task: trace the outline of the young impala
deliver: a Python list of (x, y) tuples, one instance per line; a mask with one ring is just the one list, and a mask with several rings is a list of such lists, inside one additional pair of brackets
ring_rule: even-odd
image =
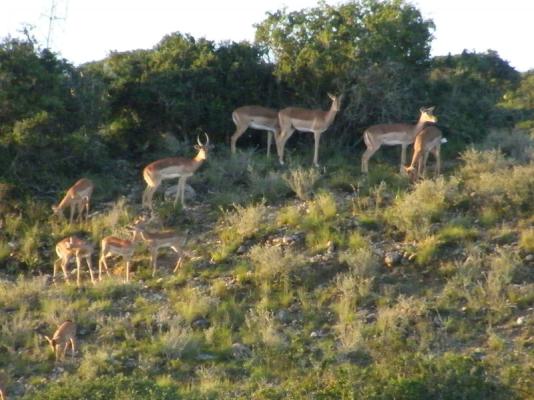
[(424, 126), (428, 122), (437, 122), (437, 118), (433, 114), (434, 107), (428, 108), (421, 108), (419, 120), (415, 125), (402, 123), (392, 124), (384, 124), (374, 125), (366, 129), (363, 136), (367, 148), (362, 157), (362, 162), (361, 171), (368, 174), (368, 164), (369, 160), (382, 145), (402, 145), (401, 155), (400, 172), (402, 172), (406, 161), (406, 152), (407, 146), (413, 143), (416, 135)]
[(279, 111), (278, 116), (281, 131), (276, 141), (279, 162), (283, 165), (284, 150), (287, 140), (291, 137), (295, 130), (306, 132), (313, 132), (315, 141), (313, 164), (318, 167), (318, 153), (321, 134), (328, 129), (333, 122), (337, 113), (340, 109), (342, 99), (343, 95), (335, 96), (328, 94), (332, 102), (331, 107), (329, 111), (307, 109), (295, 107), (289, 107)]
[(49, 343), (54, 353), (56, 358), (56, 362), (60, 361), (66, 353), (67, 349), (70, 344), (72, 352), (72, 358), (74, 358), (76, 345), (76, 326), (74, 322), (70, 320), (66, 320), (58, 327), (51, 340), (47, 335), (45, 338)]
[(89, 203), (94, 189), (94, 185), (92, 181), (83, 177), (75, 183), (67, 192), (65, 196), (57, 206), (52, 206), (52, 209), (55, 215), (65, 216), (63, 212), (66, 207), (70, 207), (70, 216), (69, 223), (72, 224), (75, 211), (78, 210), (78, 218), (81, 223), (84, 208), (86, 212), (86, 220), (88, 219), (89, 209)]
[(129, 282), (129, 276), (131, 261), (135, 248), (135, 241), (123, 239), (113, 236), (107, 236), (101, 240), (101, 255), (99, 261), (99, 268), (98, 279), (102, 281), (102, 267), (103, 265), (108, 276), (110, 276), (107, 263), (105, 258), (115, 255), (122, 257), (126, 264), (126, 275), (125, 282)]
[(235, 109), (232, 114), (233, 121), (237, 128), (231, 138), (231, 152), (236, 153), (236, 142), (243, 134), (247, 128), (250, 128), (268, 131), (267, 146), (267, 155), (269, 158), (272, 141), (273, 133), (275, 137), (279, 135), (280, 129), (278, 118), (278, 111), (269, 108), (251, 105), (253, 106), (245, 106)]
[(173, 231), (169, 231), (151, 232), (147, 231), (146, 226), (150, 221), (145, 222), (145, 220), (138, 220), (133, 226), (134, 236), (133, 240), (134, 242), (140, 237), (148, 246), (151, 256), (151, 263), (153, 271), (152, 276), (155, 276), (157, 268), (158, 250), (165, 248), (171, 248), (176, 253), (182, 252), (182, 248), (186, 240), (183, 235), (180, 235)]
[(59, 259), (54, 262), (53, 277), (54, 281), (58, 268), (58, 264), (60, 264), (63, 271), (66, 283), (69, 283), (69, 279), (67, 269), (67, 265), (72, 258), (75, 257), (77, 268), (77, 286), (80, 286), (81, 280), (80, 275), (81, 265), (81, 261), (84, 257), (88, 266), (92, 283), (95, 284), (92, 268), (92, 263), (91, 259), (94, 249), (93, 245), (90, 243), (74, 236), (65, 238), (56, 244), (56, 252)]
[(436, 160), (435, 176), (439, 175), (441, 162), (440, 157), (440, 149), (441, 143), (445, 143), (448, 141), (444, 138), (442, 138), (442, 133), (440, 129), (435, 126), (429, 126), (424, 128), (416, 135), (414, 145), (414, 152), (410, 166), (405, 168), (406, 173), (410, 176), (411, 180), (414, 181), (424, 174), (429, 153), (432, 152)]
[(152, 209), (152, 199), (155, 192), (164, 180), (175, 178), (179, 178), (174, 205), (180, 196), (182, 205), (185, 209), (184, 195), (186, 179), (191, 177), (207, 158), (209, 146), (209, 137), (205, 133), (206, 141), (203, 145), (197, 135), (197, 144), (194, 149), (198, 150), (197, 155), (192, 159), (180, 157), (172, 157), (163, 159), (153, 162), (145, 167), (143, 171), (143, 176), (147, 186), (143, 194), (142, 203), (143, 207), (147, 207)]

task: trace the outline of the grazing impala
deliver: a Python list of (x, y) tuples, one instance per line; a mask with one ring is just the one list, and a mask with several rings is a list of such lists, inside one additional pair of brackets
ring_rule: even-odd
[(153, 270), (152, 276), (156, 275), (158, 252), (159, 250), (165, 248), (171, 248), (175, 253), (179, 253), (185, 243), (186, 239), (182, 236), (173, 231), (149, 232), (146, 230), (146, 226), (150, 221), (146, 222), (143, 220), (138, 220), (133, 226), (134, 236), (133, 241), (135, 242), (139, 236), (146, 243), (149, 248), (151, 256), (151, 262)]
[(92, 283), (95, 284), (92, 268), (92, 263), (91, 259), (94, 249), (92, 244), (84, 240), (78, 238), (74, 236), (65, 238), (56, 244), (56, 251), (58, 258), (54, 264), (53, 277), (54, 280), (58, 269), (58, 264), (60, 264), (64, 274), (65, 280), (68, 284), (69, 280), (67, 269), (67, 265), (72, 258), (75, 256), (77, 268), (77, 285), (80, 286), (81, 280), (80, 276), (81, 264), (81, 259), (85, 258), (90, 274)]
[(134, 252), (135, 246), (134, 241), (122, 239), (114, 236), (107, 236), (101, 240), (101, 255), (99, 261), (99, 270), (98, 279), (102, 281), (102, 266), (104, 266), (108, 276), (110, 276), (107, 263), (106, 258), (114, 255), (121, 256), (124, 260), (126, 264), (126, 276), (125, 281), (129, 283), (129, 275), (131, 262)]
[(426, 127), (416, 135), (414, 145), (414, 151), (411, 163), (409, 167), (405, 167), (405, 171), (413, 181), (417, 180), (424, 172), (429, 154), (431, 151), (436, 160), (435, 176), (439, 175), (441, 162), (440, 157), (440, 149), (441, 143), (445, 143), (448, 141), (444, 138), (442, 138), (442, 133), (440, 129), (435, 126)]
[(280, 164), (284, 164), (283, 158), (284, 156), (284, 150), (287, 140), (291, 137), (295, 130), (314, 133), (315, 142), (313, 164), (318, 167), (318, 154), (320, 138), (321, 134), (328, 129), (333, 122), (338, 111), (339, 111), (343, 95), (335, 96), (328, 94), (332, 102), (330, 111), (303, 109), (305, 108), (289, 107), (282, 110), (278, 114), (279, 122), (281, 131), (276, 142)]
[(76, 343), (76, 326), (74, 322), (70, 320), (66, 320), (61, 324), (55, 332), (51, 340), (47, 335), (45, 338), (49, 343), (56, 356), (56, 361), (60, 361), (64, 356), (69, 345), (70, 344), (72, 352), (72, 358), (74, 358)]
[(67, 192), (65, 196), (57, 206), (52, 206), (52, 209), (55, 215), (64, 216), (63, 211), (66, 207), (70, 207), (70, 218), (69, 223), (72, 224), (75, 211), (78, 209), (78, 217), (81, 223), (84, 207), (86, 211), (86, 219), (88, 218), (89, 210), (89, 203), (94, 189), (94, 185), (92, 181), (83, 177), (75, 183)]
[(264, 130), (268, 131), (267, 146), (267, 156), (270, 157), (270, 152), (273, 134), (275, 135), (275, 137), (279, 135), (280, 129), (278, 118), (278, 111), (273, 109), (259, 106), (245, 106), (237, 108), (233, 111), (232, 116), (233, 121), (237, 128), (231, 138), (231, 152), (236, 153), (236, 143), (240, 136), (249, 128)]
[(367, 148), (362, 157), (362, 165), (361, 169), (363, 173), (368, 173), (368, 161), (382, 145), (402, 145), (400, 171), (402, 173), (406, 160), (406, 152), (407, 146), (413, 143), (416, 135), (424, 126), (428, 122), (437, 122), (437, 118), (433, 114), (434, 107), (429, 108), (421, 108), (419, 120), (416, 125), (399, 123), (395, 124), (384, 124), (374, 125), (366, 129), (363, 135)]
[(209, 137), (205, 133), (206, 141), (203, 145), (197, 135), (197, 141), (198, 145), (195, 145), (195, 149), (199, 151), (196, 156), (192, 159), (180, 157), (172, 157), (163, 159), (153, 162), (144, 168), (143, 172), (143, 176), (147, 184), (147, 186), (143, 194), (142, 203), (143, 207), (147, 207), (152, 209), (152, 199), (155, 192), (164, 180), (175, 178), (179, 178), (174, 205), (180, 196), (182, 205), (185, 209), (184, 194), (186, 180), (194, 174), (197, 169), (201, 166), (206, 159), (209, 147)]

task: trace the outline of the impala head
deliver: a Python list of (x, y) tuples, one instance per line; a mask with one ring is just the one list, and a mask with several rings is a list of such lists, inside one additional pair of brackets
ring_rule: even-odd
[(207, 157), (208, 150), (213, 147), (209, 144), (209, 139), (208, 134), (204, 132), (205, 137), (206, 139), (205, 143), (202, 143), (199, 136), (197, 134), (197, 143), (198, 144), (193, 147), (198, 151), (198, 153), (196, 157), (198, 159), (206, 159)]
[(56, 215), (60, 217), (64, 217), (63, 208), (60, 207), (55, 205), (51, 205), (53, 206), (51, 207), (54, 215)]
[(411, 166), (408, 167), (404, 166), (404, 172), (406, 176), (408, 176), (412, 183), (416, 181), (417, 179), (417, 170), (415, 167)]
[(420, 110), (420, 122), (423, 123), (428, 122), (437, 123), (437, 117), (433, 114), (435, 107), (431, 107), (427, 108), (423, 107)]
[(339, 95), (340, 96), (335, 96), (330, 93), (327, 93), (328, 97), (332, 100), (332, 105), (331, 109), (334, 111), (338, 111), (340, 110), (341, 102), (343, 98), (343, 94)]
[(48, 342), (53, 352), (57, 352), (56, 351), (58, 344), (56, 340), (57, 339), (51, 339), (47, 336), (44, 336), (44, 337)]

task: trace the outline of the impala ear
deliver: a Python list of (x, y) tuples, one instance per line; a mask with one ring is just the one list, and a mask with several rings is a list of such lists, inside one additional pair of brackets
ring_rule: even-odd
[(331, 100), (335, 100), (335, 96), (328, 92), (327, 94), (328, 96)]
[(427, 112), (432, 113), (434, 112), (435, 108), (435, 106), (431, 106), (433, 107), (429, 107), (427, 110)]

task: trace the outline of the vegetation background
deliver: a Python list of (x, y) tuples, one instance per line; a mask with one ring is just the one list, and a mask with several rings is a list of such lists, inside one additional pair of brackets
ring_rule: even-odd
[[(10, 398), (33, 399), (318, 398), (417, 399), (526, 399), (533, 394), (534, 232), (534, 71), (519, 73), (492, 51), (430, 58), (433, 21), (423, 19), (417, 8), (405, 1), (354, 0), (334, 7), (321, 3), (313, 9), (271, 12), (257, 27), (255, 43), (213, 42), (175, 32), (165, 37), (152, 49), (110, 54), (106, 59), (77, 67), (42, 47), (28, 34), (26, 39), (4, 38), (0, 44), (0, 365)], [(55, 242), (72, 233), (98, 242), (105, 234), (125, 235), (124, 227), (140, 212), (141, 168), (149, 162), (168, 155), (193, 155), (192, 143), (205, 130), (216, 145), (202, 169), (190, 181), (196, 192), (192, 209), (184, 210), (160, 200), (156, 211), (164, 226), (189, 233), (185, 266), (173, 275), (173, 254), (162, 257), (161, 277), (150, 278), (146, 250), (136, 254), (133, 283), (121, 284), (122, 262), (112, 280), (79, 290), (64, 284), (50, 285)], [(237, 146), (245, 150), (231, 158), (228, 139), (233, 132), (231, 110), (242, 105), (328, 107), (327, 91), (346, 94), (342, 110), (321, 141), (322, 170), (309, 169), (313, 135), (296, 134), (289, 144), (289, 168), (282, 169), (262, 155), (266, 135), (258, 132), (243, 136)], [(383, 149), (371, 161), (370, 176), (360, 176), (361, 135), (366, 126), (381, 122), (415, 121), (420, 106), (436, 105), (439, 125), (449, 142), (444, 146), (445, 176), (412, 185), (396, 172), (398, 149)], [(95, 180), (94, 213), (89, 222), (72, 226), (51, 216), (50, 207), (82, 175)], [(80, 349), (75, 359), (56, 366), (42, 338), (68, 317), (78, 323)]]

